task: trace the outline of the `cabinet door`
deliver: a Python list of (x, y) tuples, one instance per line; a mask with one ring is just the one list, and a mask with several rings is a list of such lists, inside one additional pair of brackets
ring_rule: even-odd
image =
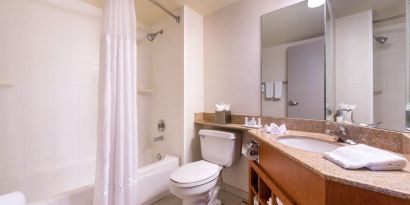
[(264, 172), (268, 174), (268, 176), (278, 187), (287, 196), (296, 204), (309, 205), (325, 205), (325, 179), (319, 175), (311, 171), (284, 155), (271, 146), (265, 143), (260, 143), (259, 149), (260, 149), (259, 165)]

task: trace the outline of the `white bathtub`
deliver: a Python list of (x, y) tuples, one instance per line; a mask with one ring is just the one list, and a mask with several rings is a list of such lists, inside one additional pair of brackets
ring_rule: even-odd
[[(25, 190), (19, 189), (12, 189), (21, 191), (26, 194), (29, 201), (28, 205), (92, 205), (93, 193), (93, 180), (85, 185), (83, 184), (88, 180), (78, 178), (79, 174), (84, 174), (83, 178), (89, 178), (91, 177), (86, 175), (94, 174), (95, 160), (90, 160), (87, 162), (80, 163), (77, 165), (70, 165), (70, 167), (62, 167), (65, 169), (54, 169), (47, 172), (42, 172), (35, 175), (25, 176), (24, 178), (20, 178), (19, 181), (27, 183), (31, 183), (35, 182), (31, 187), (38, 189), (29, 189)], [(162, 159), (158, 161), (156, 158), (156, 153), (152, 150), (148, 150), (143, 153), (145, 156), (141, 163), (145, 164), (152, 160), (156, 160), (152, 163), (144, 166), (138, 169), (138, 190), (139, 204), (147, 205), (161, 198), (169, 193), (168, 186), (169, 175), (179, 166), (179, 159), (173, 156), (167, 155)], [(57, 189), (64, 184), (72, 184), (66, 186), (65, 191), (59, 192), (63, 188)], [(67, 190), (67, 187), (73, 187), (80, 184), (82, 185)], [(29, 200), (34, 198), (40, 200)], [(60, 173), (51, 173), (53, 172), (62, 172)]]

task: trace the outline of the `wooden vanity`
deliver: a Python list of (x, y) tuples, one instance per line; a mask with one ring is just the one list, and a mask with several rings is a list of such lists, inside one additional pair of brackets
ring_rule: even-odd
[(359, 204), (386, 205), (410, 205), (410, 200), (400, 198), (363, 189), (328, 180), (322, 176), (306, 168), (273, 148), (268, 144), (258, 140), (260, 147), (260, 156), (259, 163), (253, 162), (249, 162), (249, 200), (251, 205), (253, 205), (253, 200), (254, 196), (258, 196), (260, 204), (266, 204), (269, 197), (275, 198), (277, 197), (286, 205), (302, 204), (321, 205), (327, 204), (332, 205), (354, 205)]

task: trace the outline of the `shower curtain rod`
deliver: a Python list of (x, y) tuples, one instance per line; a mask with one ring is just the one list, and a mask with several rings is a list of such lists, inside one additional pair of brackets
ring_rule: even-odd
[(150, 0), (151, 3), (152, 1), (152, 3), (160, 8), (174, 18), (178, 24), (180, 21), (180, 16), (177, 16), (175, 15), (170, 11), (163, 6), (158, 2), (155, 0)]
[(381, 19), (375, 20), (374, 19), (373, 24), (381, 23), (387, 21), (393, 20), (399, 18), (405, 17), (407, 15), (405, 14), (400, 14), (398, 15), (397, 15)]

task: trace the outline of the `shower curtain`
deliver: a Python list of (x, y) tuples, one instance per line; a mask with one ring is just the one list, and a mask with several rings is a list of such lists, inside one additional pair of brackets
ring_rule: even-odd
[(134, 5), (134, 0), (105, 0), (103, 27), (101, 41), (100, 64), (98, 128), (97, 154), (96, 171), (96, 178), (93, 205), (136, 205), (137, 197), (136, 189), (137, 157), (137, 145), (136, 80), (136, 19)]

